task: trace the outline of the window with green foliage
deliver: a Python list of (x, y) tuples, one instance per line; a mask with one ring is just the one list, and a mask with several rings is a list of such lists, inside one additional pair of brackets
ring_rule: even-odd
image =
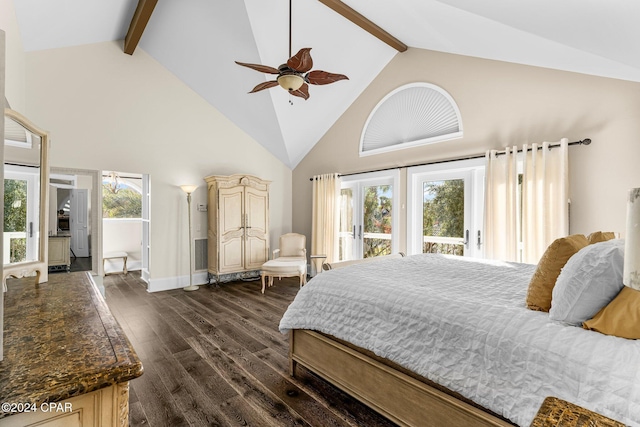
[(364, 229), (363, 258), (366, 258), (391, 254), (392, 212), (392, 208), (391, 185), (379, 185), (375, 186), (366, 186), (364, 194), (364, 212), (363, 221)]
[(478, 158), (451, 162), (446, 162), (410, 167), (407, 171), (407, 237), (407, 250), (409, 254), (430, 253), (477, 257), (483, 256), (484, 178), (484, 158)]
[(132, 185), (125, 182), (119, 182), (114, 187), (111, 181), (104, 180), (102, 188), (103, 200), (103, 218), (142, 218), (142, 196), (140, 191)]
[(4, 233), (14, 233), (20, 235), (9, 238), (10, 256), (9, 262), (13, 263), (18, 262), (23, 262), (26, 258), (26, 241), (27, 219), (27, 181), (16, 179), (4, 179), (4, 186)]

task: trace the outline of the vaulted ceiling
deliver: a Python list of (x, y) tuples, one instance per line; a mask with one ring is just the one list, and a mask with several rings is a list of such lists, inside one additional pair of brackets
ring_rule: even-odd
[[(317, 0), (293, 0), (292, 51), (311, 46), (314, 68), (347, 75), (350, 79), (323, 86), (310, 86), (309, 100), (293, 97), (278, 87), (252, 94), (247, 93), (257, 84), (273, 77), (236, 65), (234, 61), (265, 64), (276, 68), (288, 59), (288, 0), (159, 0), (138, 45), (287, 165), (294, 168), (333, 124), (396, 54), (401, 54)], [(412, 48), (419, 48), (571, 71), (640, 82), (640, 26), (636, 24), (640, 13), (640, 2), (633, 0), (519, 0), (405, 0), (391, 1), (345, 0), (346, 4)], [(134, 0), (15, 0), (15, 8), (25, 50), (30, 51), (124, 39), (138, 1)]]

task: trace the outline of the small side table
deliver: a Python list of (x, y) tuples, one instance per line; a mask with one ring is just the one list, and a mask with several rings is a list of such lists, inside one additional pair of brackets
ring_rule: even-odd
[[(319, 254), (315, 255), (310, 255), (311, 265), (312, 267), (311, 272), (314, 274), (310, 276), (313, 277), (319, 272), (322, 272), (322, 266), (326, 260), (327, 256), (326, 254)], [(319, 270), (316, 266), (315, 260), (318, 260), (316, 259), (321, 259), (322, 261), (320, 265), (320, 269)]]

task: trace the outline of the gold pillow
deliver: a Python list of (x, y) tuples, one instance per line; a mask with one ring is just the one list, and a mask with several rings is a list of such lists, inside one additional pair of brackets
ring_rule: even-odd
[(610, 240), (615, 238), (615, 233), (613, 232), (606, 232), (598, 231), (590, 234), (587, 237), (589, 244), (592, 244)]
[(608, 335), (612, 335), (629, 339), (640, 339), (640, 291), (624, 286), (620, 292), (608, 305), (603, 308), (591, 319), (582, 324), (585, 329), (593, 330)]
[(557, 239), (551, 243), (542, 256), (533, 275), (528, 288), (526, 300), (527, 307), (532, 310), (548, 312), (551, 306), (552, 291), (560, 272), (570, 257), (589, 244), (587, 238), (581, 234), (577, 234)]

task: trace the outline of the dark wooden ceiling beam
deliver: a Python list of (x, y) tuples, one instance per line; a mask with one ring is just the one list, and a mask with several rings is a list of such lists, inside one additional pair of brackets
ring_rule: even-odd
[(403, 52), (407, 50), (407, 45), (406, 45), (396, 38), (352, 8), (339, 0), (319, 0), (319, 1), (355, 24), (387, 44), (400, 52)]
[(136, 48), (140, 40), (148, 22), (156, 5), (158, 0), (139, 0), (130, 25), (124, 41), (124, 52), (130, 55), (132, 55)]

